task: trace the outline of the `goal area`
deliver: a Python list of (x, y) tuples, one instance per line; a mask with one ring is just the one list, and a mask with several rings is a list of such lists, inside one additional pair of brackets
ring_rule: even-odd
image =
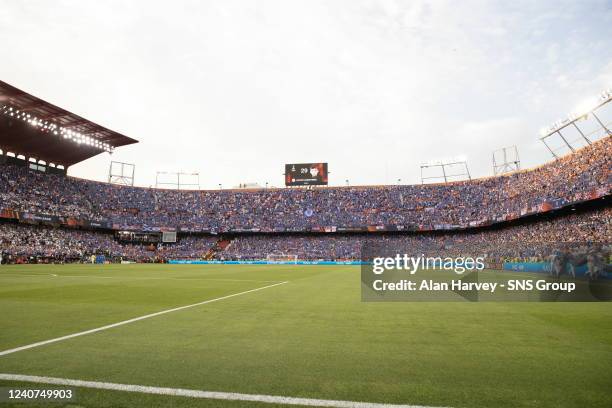
[(266, 259), (268, 263), (291, 264), (297, 264), (298, 259), (297, 255), (289, 254), (275, 253), (277, 254), (268, 254), (266, 258)]

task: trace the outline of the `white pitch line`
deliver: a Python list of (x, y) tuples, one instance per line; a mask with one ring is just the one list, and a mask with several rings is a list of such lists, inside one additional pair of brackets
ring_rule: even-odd
[(170, 309), (130, 319), (92, 329), (64, 336), (39, 342), (7, 350), (0, 351), (0, 356), (2, 356), (29, 349), (49, 344), (66, 340), (77, 337), (102, 331), (161, 315), (178, 311), (230, 298), (258, 291), (288, 283), (288, 281), (278, 283), (233, 294), (200, 302)]
[(206, 399), (260, 402), (266, 403), (318, 407), (347, 408), (437, 408), (429, 406), (396, 404), (338, 400), (318, 399), (251, 394), (205, 391), (189, 389), (172, 388), (90, 381), (50, 377), (46, 377), (0, 373), (0, 380), (29, 382), (47, 384), (119, 391), (138, 393), (175, 396)]

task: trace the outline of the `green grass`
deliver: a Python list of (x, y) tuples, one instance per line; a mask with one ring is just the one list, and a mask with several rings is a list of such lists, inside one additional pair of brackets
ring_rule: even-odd
[[(82, 265), (56, 266), (3, 266), (0, 270), (0, 351), (167, 309), (265, 286), (277, 281), (291, 281), (287, 284), (149, 319), (96, 333), (0, 357), (0, 372), (144, 385), (300, 397), (460, 407), (612, 407), (612, 305), (608, 303), (516, 303), (424, 302), (362, 303), (359, 267), (293, 266)], [(275, 405), (169, 397), (80, 389), (76, 405), (84, 407), (258, 407)], [(0, 387), (16, 384), (0, 381)], [(19, 408), (36, 405), (16, 404)]]

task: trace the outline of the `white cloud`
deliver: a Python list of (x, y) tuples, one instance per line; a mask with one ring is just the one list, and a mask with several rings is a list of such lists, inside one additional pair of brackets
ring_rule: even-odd
[[(204, 187), (252, 182), (280, 184), (284, 162), (330, 161), (331, 183), (374, 184), (401, 180), (418, 182), (419, 162), (466, 153), (476, 175), (490, 174), (490, 151), (505, 145), (525, 146), (524, 164), (533, 165), (548, 159), (546, 149), (531, 149), (539, 128), (565, 114), (578, 100), (595, 93), (611, 78), (612, 62), (602, 58), (609, 55), (611, 31), (606, 3), (483, 2), (417, 1), (212, 1), (202, 2), (92, 2), (4, 1), (0, 14), (0, 40), (4, 46), (0, 78), (59, 105), (142, 141), (138, 145), (118, 149), (113, 158), (137, 164), (137, 184), (152, 185), (156, 170), (200, 170)], [(110, 157), (100, 156), (72, 168), (73, 175), (103, 179)]]

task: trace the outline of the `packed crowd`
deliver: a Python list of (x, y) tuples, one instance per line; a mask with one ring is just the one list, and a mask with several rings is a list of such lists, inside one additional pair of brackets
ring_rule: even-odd
[(156, 256), (160, 259), (164, 260), (175, 259), (201, 259), (205, 257), (210, 250), (217, 242), (219, 238), (214, 236), (182, 236), (176, 243), (160, 245), (156, 250)]
[(266, 259), (273, 255), (285, 255), (307, 260), (352, 260), (361, 258), (363, 249), (368, 247), (403, 253), (411, 253), (417, 256), (423, 254), (427, 256), (485, 256), (493, 259), (524, 258), (540, 258), (548, 254), (561, 243), (576, 244), (597, 242), (606, 244), (612, 235), (612, 209), (608, 208), (593, 212), (572, 215), (503, 228), (468, 232), (444, 233), (397, 234), (307, 235), (274, 236), (254, 235), (235, 238), (224, 252), (218, 254), (219, 259)]
[(265, 189), (250, 191), (190, 191), (164, 190), (119, 186), (62, 176), (42, 173), (11, 165), (3, 165), (0, 174), (0, 208), (108, 222), (120, 228), (127, 226), (140, 228), (159, 227), (177, 227), (199, 231), (228, 231), (247, 230), (299, 232), (325, 226), (346, 227), (361, 227), (371, 225), (396, 225), (431, 229), (435, 226), (456, 225), (465, 226), (485, 220), (498, 220), (510, 215), (512, 219), (526, 212), (538, 212), (546, 202), (559, 206), (571, 202), (589, 199), (594, 190), (598, 190), (600, 195), (610, 194), (612, 187), (610, 172), (612, 165), (612, 138), (607, 137), (581, 150), (535, 169), (504, 176), (448, 184), (304, 189)]
[(156, 245), (123, 244), (115, 240), (112, 234), (106, 233), (7, 223), (0, 223), (0, 251), (7, 261), (9, 255), (12, 260), (23, 259), (28, 262), (43, 260), (89, 262), (91, 255), (104, 255), (111, 261), (128, 260), (142, 262), (162, 261), (172, 259), (201, 259), (212, 255), (219, 260), (241, 260), (291, 258), (303, 260), (360, 260), (364, 246), (429, 256), (485, 256), (489, 259), (528, 258), (537, 259), (549, 254), (561, 243), (607, 242), (612, 235), (612, 207), (588, 212), (574, 214), (494, 229), (458, 232), (405, 234), (270, 234), (240, 235), (233, 238), (223, 250), (211, 251), (220, 238), (213, 236), (180, 236), (177, 243)]
[(196, 237), (186, 236), (181, 238), (178, 242), (170, 244), (140, 244), (120, 242), (110, 232), (98, 232), (34, 225), (7, 223), (0, 223), (0, 253), (6, 262), (91, 262), (91, 256), (102, 256), (110, 262), (130, 261), (139, 262), (160, 262), (170, 259), (200, 259), (204, 257), (217, 241), (217, 237), (207, 236)]
[(0, 223), (0, 251), (7, 262), (9, 256), (16, 260), (20, 258), (38, 258), (42, 259), (49, 258), (59, 261), (83, 260), (89, 255), (106, 255), (110, 256), (119, 255), (127, 251), (113, 239), (113, 234), (91, 232), (40, 226), (6, 223)]

